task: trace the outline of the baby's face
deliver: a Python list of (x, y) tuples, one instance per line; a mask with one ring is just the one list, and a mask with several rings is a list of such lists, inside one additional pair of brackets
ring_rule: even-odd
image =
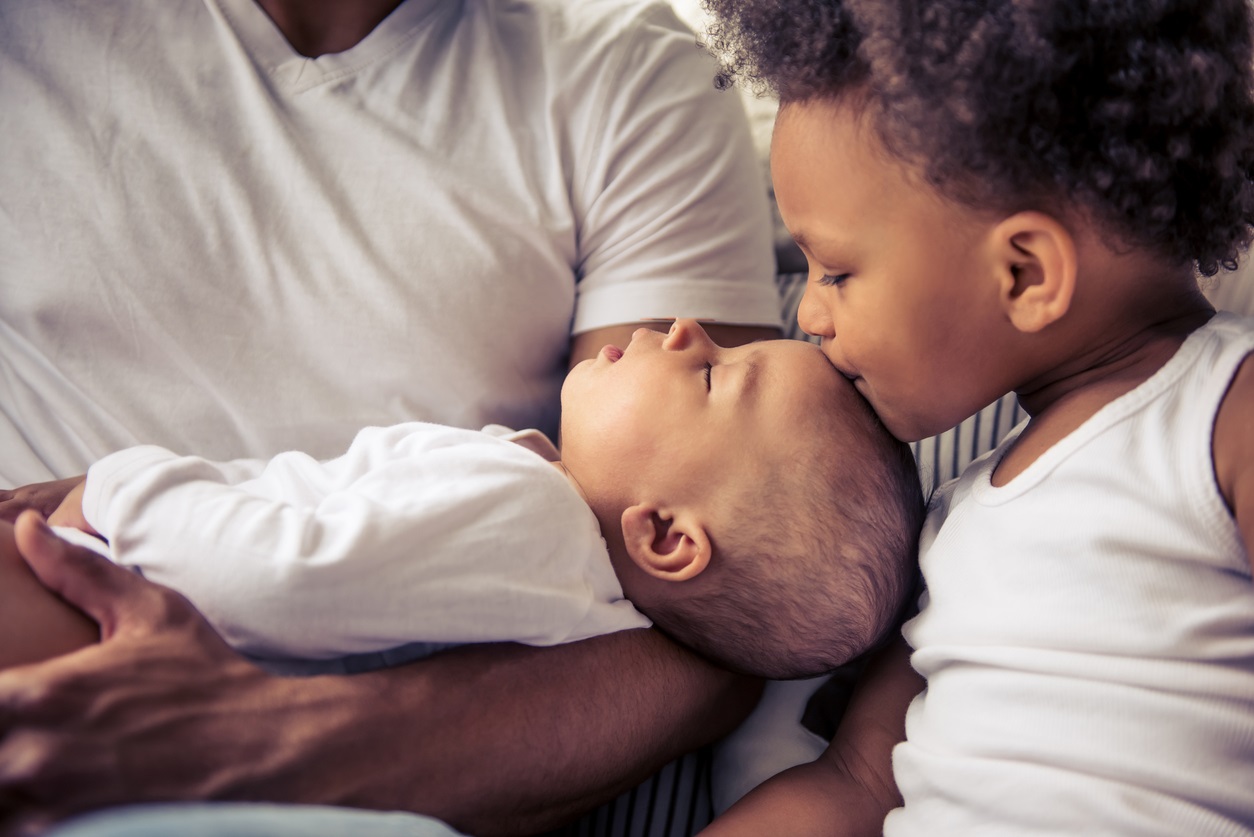
[(561, 458), (590, 498), (612, 496), (604, 492), (648, 490), (656, 501), (680, 502), (691, 496), (709, 496), (712, 489), (743, 490), (743, 480), (754, 480), (769, 459), (792, 455), (796, 434), (808, 427), (807, 412), (834, 408), (834, 395), (856, 398), (849, 382), (838, 373), (814, 344), (793, 340), (770, 340), (727, 349), (715, 345), (694, 320), (678, 320), (668, 334), (640, 328), (625, 348), (606, 346), (597, 357), (580, 363), (569, 373), (562, 391)]
[(886, 154), (869, 119), (847, 103), (808, 102), (785, 105), (777, 120), (771, 153), (773, 181), (781, 216), (807, 257), (810, 279), (797, 316), (804, 330), (822, 338), (823, 349), (834, 365), (852, 380), (896, 437), (910, 442), (948, 429), (1010, 389), (1004, 360), (986, 338), (1004, 316), (988, 264), (990, 220), (944, 200), (933, 190), (921, 184), (906, 165)]

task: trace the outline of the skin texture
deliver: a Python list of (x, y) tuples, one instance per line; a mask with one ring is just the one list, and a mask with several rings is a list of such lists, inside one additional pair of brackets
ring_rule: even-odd
[(0, 521), (14, 522), (22, 510), (31, 509), (37, 511), (45, 517), (52, 515), (64, 499), (67, 493), (83, 480), (83, 476), (78, 476), (59, 480), (33, 484), (12, 489), (0, 490)]
[(38, 661), (69, 652), (97, 641), (99, 633), (96, 625), (42, 587), (19, 553), (13, 525), (0, 521), (0, 589), (3, 593), (3, 604), (0, 608), (0, 669)]
[(295, 50), (306, 57), (314, 57), (346, 51), (361, 41), (385, 18), (400, 5), (400, 0), (355, 0), (351, 3), (344, 3), (339, 0), (257, 0), (258, 4), (272, 20)]
[(1254, 358), (1247, 358), (1238, 371), (1217, 415), (1213, 440), (1213, 450), (1216, 478), (1223, 495), (1238, 524), (1248, 557), (1254, 571), (1254, 551), (1250, 550), (1254, 542)]
[[(562, 388), (562, 465), (601, 521), (627, 595), (641, 605), (682, 594), (666, 582), (689, 580), (704, 571), (711, 561), (711, 532), (725, 531), (727, 509), (777, 463), (791, 455), (786, 429), (799, 425), (807, 413), (826, 408), (837, 399), (836, 388), (846, 386), (813, 344), (782, 340), (727, 348), (719, 347), (695, 321), (679, 319), (665, 335), (646, 328), (637, 329), (620, 350), (615, 346), (574, 366)], [(611, 535), (621, 530), (632, 566)], [(728, 446), (737, 447), (738, 456), (725, 456)]]
[(978, 311), (986, 318), (998, 309), (997, 290), (974, 282), (975, 262), (983, 228), (948, 208), (937, 195), (919, 190), (907, 171), (891, 164), (872, 140), (871, 128), (860, 114), (848, 120), (822, 103), (791, 104), (781, 109), (773, 136), (772, 169), (780, 212), (807, 259), (812, 277), (797, 312), (802, 328), (823, 338), (823, 349), (833, 364), (852, 380), (894, 435), (909, 442), (948, 429), (1009, 386), (988, 380), (989, 359), (976, 350), (964, 331), (948, 329), (949, 322)]

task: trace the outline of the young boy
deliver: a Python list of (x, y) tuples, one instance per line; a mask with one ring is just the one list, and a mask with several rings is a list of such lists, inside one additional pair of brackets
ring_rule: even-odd
[[(668, 634), (726, 666), (779, 679), (827, 671), (873, 646), (897, 614), (909, 581), (922, 503), (913, 461), (814, 344), (782, 339), (722, 350), (692, 320), (679, 320), (667, 334), (640, 328), (625, 349), (609, 346), (571, 371), (562, 390), (561, 453), (537, 431), (503, 436), (421, 423), (363, 430), (345, 456), (323, 463), (294, 452), (263, 462), (213, 463), (148, 446), (122, 451), (97, 462), (49, 519), (107, 539), (106, 555), (188, 595), (232, 645), (258, 658), (336, 659), (338, 670), (396, 663), (453, 643), (507, 641), (549, 645), (656, 623)], [(282, 665), (306, 673), (323, 667)]]
[(772, 87), (782, 99), (771, 154), (780, 213), (807, 256), (812, 277), (798, 318), (900, 439), (919, 439), (949, 427), (1010, 390), (1015, 392), (1031, 418), (932, 499), (919, 549), (926, 590), (903, 634), (914, 654), (897, 647), (877, 659), (826, 755), (765, 784), (711, 827), (710, 834), (875, 832), (888, 835), (1057, 834), (1254, 835), (1254, 599), (1249, 548), (1254, 538), (1254, 322), (1211, 309), (1196, 278), (1236, 264), (1254, 222), (1254, 113), (1250, 8), (1246, 0), (1191, 2), (968, 2), (716, 2), (730, 67)]

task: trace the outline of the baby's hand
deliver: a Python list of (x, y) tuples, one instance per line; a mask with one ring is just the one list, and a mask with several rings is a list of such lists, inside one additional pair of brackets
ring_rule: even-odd
[[(44, 518), (50, 518), (75, 487), (79, 487), (85, 480), (85, 475), (60, 480), (31, 484), (10, 490), (0, 490), (0, 520), (14, 522), (19, 514), (26, 509), (32, 509), (39, 512)], [(79, 502), (81, 508), (81, 498)]]
[(93, 535), (99, 535), (96, 531), (85, 519), (82, 507), (82, 503), (85, 485), (85, 478), (80, 478), (67, 493), (61, 503), (48, 517), (48, 525), (74, 528)]

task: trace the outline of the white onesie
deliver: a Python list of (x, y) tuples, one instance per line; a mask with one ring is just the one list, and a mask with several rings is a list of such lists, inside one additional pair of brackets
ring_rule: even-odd
[(505, 435), (419, 423), (361, 430), (346, 454), (324, 463), (294, 451), (263, 461), (216, 463), (147, 446), (117, 452), (90, 467), (83, 502), (84, 517), (111, 543), (105, 555), (185, 594), (232, 646), (258, 659), (328, 659), (390, 651), (370, 664), (396, 663), (451, 644), (504, 641), (551, 645), (652, 624), (624, 598), (594, 514), (566, 477), (532, 446), (514, 443), (540, 437), (534, 431)]

